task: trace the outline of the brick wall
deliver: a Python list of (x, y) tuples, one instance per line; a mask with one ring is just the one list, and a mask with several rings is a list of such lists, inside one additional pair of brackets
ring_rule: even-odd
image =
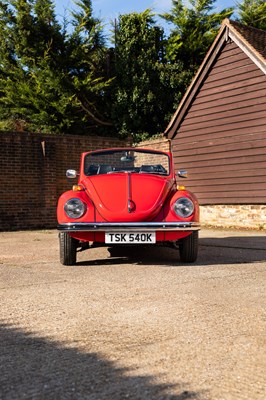
[(73, 183), (66, 179), (65, 173), (68, 168), (79, 169), (80, 153), (89, 150), (112, 147), (123, 147), (131, 144), (129, 139), (121, 141), (115, 138), (60, 135), (55, 136), (24, 133), (9, 133), (0, 132), (0, 230), (8, 230), (40, 228), (52, 228), (56, 226), (56, 206), (58, 197), (66, 190), (71, 188)]
[(137, 144), (136, 147), (153, 149), (154, 150), (169, 152), (171, 149), (171, 140), (163, 137), (152, 140), (148, 140)]

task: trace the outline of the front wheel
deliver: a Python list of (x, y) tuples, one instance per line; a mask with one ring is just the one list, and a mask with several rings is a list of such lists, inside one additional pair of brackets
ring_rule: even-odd
[(60, 260), (61, 264), (68, 266), (77, 264), (76, 263), (76, 256), (78, 244), (78, 241), (70, 236), (69, 235), (69, 234), (64, 232), (60, 232), (59, 235), (60, 255)]
[(179, 240), (179, 252), (181, 261), (187, 263), (192, 263), (196, 261), (198, 253), (198, 231), (193, 231), (190, 235), (184, 238)]

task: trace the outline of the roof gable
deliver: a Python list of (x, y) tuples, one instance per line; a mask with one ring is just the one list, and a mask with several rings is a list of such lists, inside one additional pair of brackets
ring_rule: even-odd
[(164, 135), (172, 138), (175, 136), (178, 129), (201, 85), (204, 81), (223, 47), (231, 39), (257, 66), (259, 68), (266, 74), (266, 31), (243, 25), (234, 21), (230, 21), (227, 19), (224, 20), (219, 32), (213, 44), (209, 50), (198, 71), (178, 107), (164, 133)]

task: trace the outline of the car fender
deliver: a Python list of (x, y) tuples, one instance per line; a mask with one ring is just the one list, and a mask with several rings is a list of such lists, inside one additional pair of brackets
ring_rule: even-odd
[[(197, 197), (191, 192), (187, 190), (177, 190), (171, 198), (165, 208), (165, 221), (169, 221), (173, 220), (184, 221), (188, 222), (189, 221), (199, 222), (199, 205)], [(175, 201), (182, 197), (185, 197), (190, 199), (193, 202), (194, 206), (194, 211), (192, 215), (190, 217), (186, 218), (182, 218), (176, 215), (174, 211), (173, 210), (173, 205)]]
[[(87, 222), (89, 221), (94, 222), (95, 220), (95, 208), (93, 203), (87, 195), (86, 190), (78, 191), (69, 190), (62, 194), (59, 198), (57, 206), (57, 219), (59, 224), (64, 223), (76, 221), (81, 222)], [(82, 217), (74, 219), (68, 217), (64, 210), (64, 206), (66, 202), (73, 198), (79, 198), (86, 206), (86, 211)]]

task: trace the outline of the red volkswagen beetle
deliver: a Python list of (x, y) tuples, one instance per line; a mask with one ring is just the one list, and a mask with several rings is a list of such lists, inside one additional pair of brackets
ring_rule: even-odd
[[(198, 250), (199, 211), (198, 202), (194, 194), (186, 190), (184, 186), (178, 186), (176, 180), (171, 153), (138, 148), (114, 148), (82, 153), (79, 175), (75, 170), (67, 170), (67, 178), (75, 178), (79, 176), (78, 184), (74, 185), (72, 189), (61, 195), (58, 202), (57, 212), (60, 248), (60, 260), (63, 265), (75, 265), (77, 251), (83, 250), (93, 246), (134, 245), (161, 244), (170, 245), (179, 250), (180, 258), (182, 262), (190, 263), (196, 261)], [(182, 178), (186, 175), (185, 171), (179, 171), (178, 175)]]

